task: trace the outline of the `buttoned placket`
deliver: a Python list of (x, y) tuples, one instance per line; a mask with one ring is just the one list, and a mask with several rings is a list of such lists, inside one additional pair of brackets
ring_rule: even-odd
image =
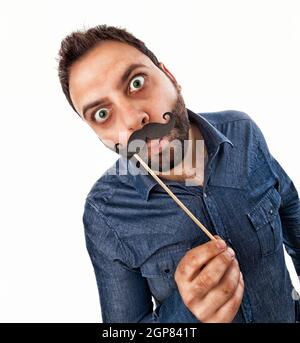
[[(204, 205), (211, 220), (213, 224), (216, 233), (227, 242), (227, 244), (235, 250), (232, 244), (232, 242), (224, 225), (220, 215), (215, 201), (213, 197), (209, 192), (208, 182), (212, 171), (213, 162), (219, 151), (220, 144), (215, 151), (209, 153), (209, 160), (207, 164), (207, 168), (205, 168), (204, 180), (203, 185), (203, 199)], [(243, 299), (241, 305), (242, 310), (246, 323), (250, 323), (253, 322), (253, 317), (249, 295), (245, 284)], [(236, 251), (237, 259), (239, 254)]]

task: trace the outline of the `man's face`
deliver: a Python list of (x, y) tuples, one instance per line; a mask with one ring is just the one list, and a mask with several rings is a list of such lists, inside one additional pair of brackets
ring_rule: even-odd
[[(167, 123), (162, 114), (166, 112), (173, 112), (176, 117), (175, 127), (164, 139), (161, 144), (165, 149), (172, 140), (177, 139), (181, 141), (188, 139), (189, 123), (184, 102), (175, 79), (170, 72), (165, 69), (165, 73), (160, 69), (145, 55), (135, 48), (127, 44), (113, 41), (102, 42), (73, 64), (70, 70), (69, 87), (71, 99), (77, 111), (93, 130), (105, 145), (111, 149), (115, 148), (113, 144), (119, 143), (122, 147), (126, 147), (130, 136), (136, 131), (149, 123)], [(160, 158), (162, 153), (149, 148), (148, 155), (148, 162)], [(174, 162), (172, 157), (169, 169), (174, 167)], [(130, 69), (130, 65), (140, 65)], [(183, 145), (179, 153), (183, 154)], [(131, 73), (126, 73), (129, 69)]]

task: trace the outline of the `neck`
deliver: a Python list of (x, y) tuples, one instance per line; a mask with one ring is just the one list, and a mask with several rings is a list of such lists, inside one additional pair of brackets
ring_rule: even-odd
[(203, 137), (199, 129), (195, 124), (191, 122), (189, 133), (187, 150), (183, 160), (179, 163), (172, 169), (168, 171), (159, 173), (158, 174), (161, 178), (170, 180), (179, 181), (189, 181), (197, 185), (202, 185), (203, 183), (204, 169), (205, 165), (206, 153), (205, 144), (198, 145), (198, 151), (196, 151), (196, 142), (200, 140), (204, 143)]

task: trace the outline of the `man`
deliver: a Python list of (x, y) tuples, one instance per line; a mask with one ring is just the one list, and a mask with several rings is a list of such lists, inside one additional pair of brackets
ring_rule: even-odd
[[(161, 141), (147, 144), (146, 156), (149, 164), (154, 162), (157, 174), (174, 193), (217, 239), (210, 241), (149, 174), (142, 172), (133, 159), (128, 160), (123, 156), (94, 184), (86, 199), (83, 219), (87, 247), (95, 272), (99, 293), (103, 322), (296, 322), (299, 303), (292, 298), (293, 288), (284, 260), (283, 242), (293, 260), (298, 275), (300, 275), (300, 211), (298, 194), (291, 180), (270, 153), (261, 131), (246, 113), (235, 111), (197, 114), (185, 107), (180, 86), (172, 74), (143, 43), (124, 29), (102, 25), (82, 32), (75, 32), (63, 39), (59, 55), (59, 77), (64, 94), (74, 110), (93, 130), (104, 144), (111, 149), (117, 144), (126, 147), (131, 135), (152, 125), (166, 124), (167, 119), (162, 115), (168, 111), (175, 115), (175, 127)], [(173, 147), (169, 170), (160, 158), (174, 140), (190, 142), (185, 150), (178, 145)], [(205, 151), (193, 153), (194, 142), (203, 140)], [(153, 311), (152, 296), (157, 306)], [(195, 182), (187, 185), (186, 180)], [(197, 159), (203, 160), (198, 166)], [(181, 169), (182, 174), (174, 173)]]

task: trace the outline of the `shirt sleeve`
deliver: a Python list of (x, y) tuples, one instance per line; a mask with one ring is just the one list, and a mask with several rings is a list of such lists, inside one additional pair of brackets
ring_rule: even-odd
[(298, 193), (293, 182), (284, 170), (276, 159), (271, 156), (272, 164), (277, 175), (279, 180), (279, 191), (282, 200), (279, 212), (282, 224), (283, 232), (283, 238), (284, 244), (288, 253), (291, 257), (297, 273), (300, 277), (300, 206)]
[(103, 323), (178, 323), (199, 323), (199, 321), (183, 302), (178, 289), (174, 289), (170, 296), (153, 310), (152, 296), (146, 278), (144, 278), (138, 269), (130, 268), (126, 259), (126, 253), (115, 231), (110, 228), (101, 213), (90, 203), (86, 201), (83, 217), (86, 245), (94, 270), (97, 283), (102, 317)]
[(293, 182), (276, 159), (272, 155), (269, 151), (266, 141), (261, 131), (255, 123), (253, 123), (260, 147), (266, 156), (270, 164), (271, 168), (277, 179), (277, 187), (281, 197), (281, 202), (279, 210), (279, 214), (281, 219), (283, 234), (283, 241), (287, 252), (291, 257), (298, 276), (300, 276), (300, 205), (298, 193)]

